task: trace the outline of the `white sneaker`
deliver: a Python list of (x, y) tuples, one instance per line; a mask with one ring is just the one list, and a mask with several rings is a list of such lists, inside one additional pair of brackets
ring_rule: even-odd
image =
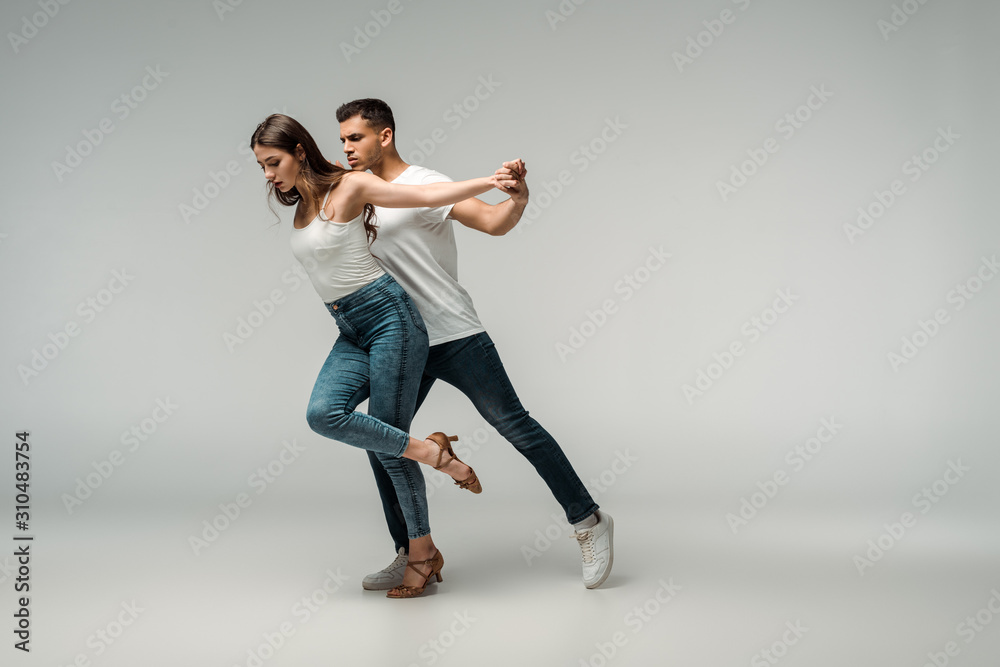
[(365, 576), (362, 582), (363, 588), (367, 590), (387, 590), (402, 584), (404, 572), (408, 561), (408, 557), (404, 549), (401, 546), (394, 561), (388, 566), (378, 572)]
[(583, 580), (586, 588), (591, 589), (599, 587), (609, 576), (613, 563), (613, 521), (611, 516), (604, 512), (598, 510), (598, 523), (594, 527), (580, 531), (576, 531), (571, 537), (577, 538), (582, 554), (582, 562)]

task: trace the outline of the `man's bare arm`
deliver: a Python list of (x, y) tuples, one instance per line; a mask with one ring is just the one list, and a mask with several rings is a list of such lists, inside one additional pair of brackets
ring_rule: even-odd
[(524, 179), (526, 175), (526, 167), (521, 159), (510, 162), (504, 162), (502, 167), (496, 171), (496, 175), (507, 180), (517, 180), (512, 186), (502, 189), (511, 195), (510, 199), (495, 205), (490, 205), (476, 198), (470, 198), (457, 203), (452, 208), (450, 216), (470, 228), (495, 236), (503, 235), (515, 227), (520, 219), (528, 200), (528, 189)]

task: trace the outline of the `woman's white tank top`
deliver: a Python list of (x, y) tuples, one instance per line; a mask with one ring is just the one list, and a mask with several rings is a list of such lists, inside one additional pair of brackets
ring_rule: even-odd
[(363, 222), (363, 212), (349, 222), (334, 222), (322, 218), (326, 203), (325, 199), (319, 213), (306, 227), (299, 229), (293, 226), (290, 243), (293, 254), (307, 272), (319, 296), (327, 303), (337, 300), (374, 281), (385, 273), (371, 254)]

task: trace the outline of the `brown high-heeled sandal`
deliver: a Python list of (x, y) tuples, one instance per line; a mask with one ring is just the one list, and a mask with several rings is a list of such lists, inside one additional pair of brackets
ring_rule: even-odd
[[(454, 453), (449, 441), (457, 441), (458, 436), (448, 436), (441, 432), (436, 432), (428, 436), (428, 439), (434, 441), (439, 447), (439, 453), (437, 463), (433, 469), (439, 470), (453, 460), (463, 463)], [(470, 475), (464, 480), (455, 480), (455, 484), (462, 489), (467, 489), (476, 494), (481, 493), (482, 487), (475, 472), (470, 466)], [(441, 459), (446, 451), (452, 458), (442, 464)]]
[[(431, 579), (436, 576), (437, 582), (442, 582), (441, 570), (443, 567), (443, 557), (440, 551), (437, 549), (435, 556), (431, 559), (420, 561), (412, 561), (407, 563), (407, 567), (411, 568), (420, 575), (424, 577), (424, 582), (420, 587), (403, 585), (396, 586), (387, 592), (386, 597), (395, 599), (416, 597), (423, 593)], [(426, 575), (415, 567), (415, 565), (426, 565), (431, 564), (431, 570)]]

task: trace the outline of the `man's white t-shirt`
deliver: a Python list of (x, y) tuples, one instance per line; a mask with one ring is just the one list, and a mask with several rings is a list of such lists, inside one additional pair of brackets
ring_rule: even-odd
[[(434, 208), (395, 208), (375, 207), (378, 235), (370, 250), (381, 267), (393, 276), (415, 302), (426, 325), (431, 346), (459, 339), (485, 331), (479, 319), (470, 296), (458, 281), (458, 258), (452, 220), (449, 216), (452, 205)], [(452, 181), (447, 176), (423, 167), (411, 165), (391, 182), (410, 185)]]

